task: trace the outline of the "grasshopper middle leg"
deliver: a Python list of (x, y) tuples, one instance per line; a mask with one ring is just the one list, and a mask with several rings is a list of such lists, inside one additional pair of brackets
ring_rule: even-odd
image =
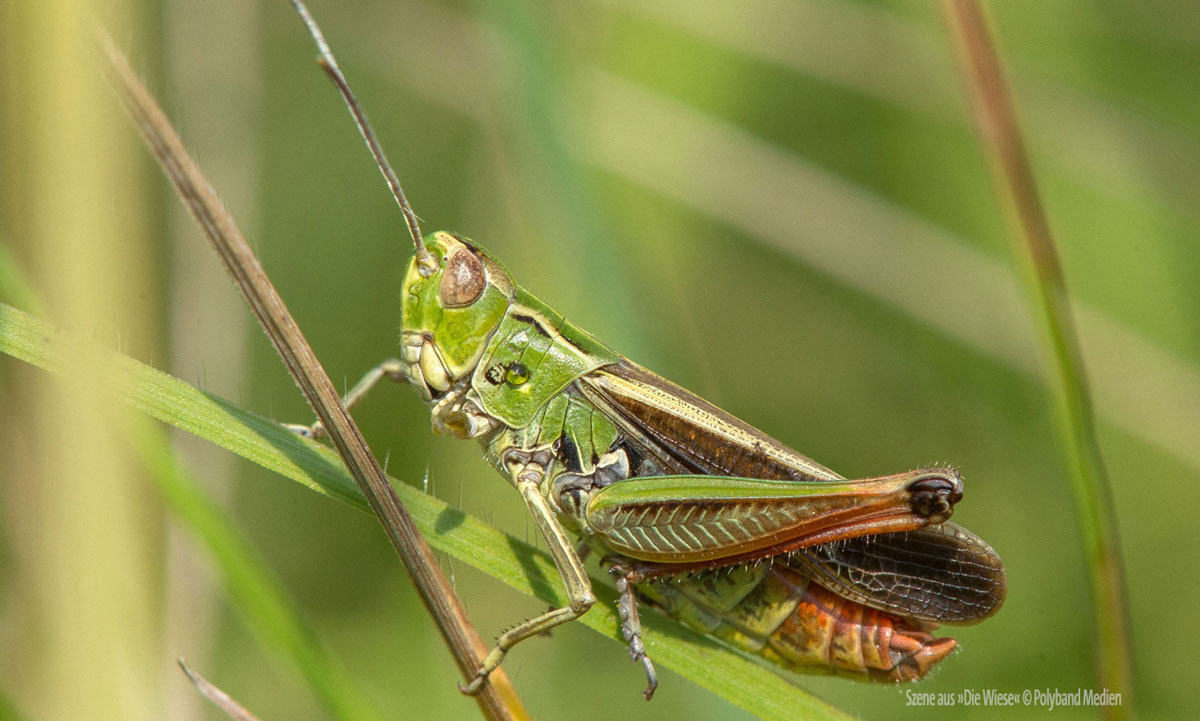
[(637, 572), (619, 563), (614, 563), (611, 569), (620, 598), (618, 604), (622, 633), (628, 644), (631, 660), (642, 664), (646, 673), (648, 685), (642, 694), (647, 701), (651, 700), (658, 684), (655, 668), (647, 654), (643, 640), (635, 584), (639, 579)]

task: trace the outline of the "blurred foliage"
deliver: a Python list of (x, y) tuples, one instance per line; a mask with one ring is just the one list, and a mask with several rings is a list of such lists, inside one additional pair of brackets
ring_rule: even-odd
[[(1078, 529), (1017, 278), (939, 14), (933, 4), (756, 0), (740, 3), (610, 0), (525, 5), (368, 1), (312, 4), (428, 229), (456, 229), (497, 253), (525, 285), (603, 340), (848, 476), (872, 475), (948, 460), (963, 468), (968, 493), (955, 518), (993, 543), (1009, 564), (1010, 598), (995, 620), (953, 632), (963, 645), (918, 691), (1092, 687), (1091, 625)], [(1200, 106), (1193, 85), (1200, 62), (1200, 14), (1191, 2), (1065, 4), (994, 2), (992, 16), (1078, 313), (1118, 510), (1129, 583), (1139, 710), (1143, 718), (1186, 718), (1200, 694), (1176, 679), (1193, 658), (1186, 630), (1200, 627), (1199, 580), (1175, 563), (1200, 541), (1191, 510), (1200, 499), (1200, 252)], [(142, 29), (119, 34), (249, 236), (332, 377), (350, 382), (397, 347), (398, 283), (407, 254), (403, 224), (287, 2), (131, 3)], [(378, 707), (397, 717), (474, 718), (474, 706), (457, 698), (455, 670), (374, 522), (251, 466), (185, 444), (184, 454), (281, 578), (305, 616)], [(136, 312), (108, 318), (126, 352), (266, 416), (306, 422), (304, 403), (142, 152), (128, 141), (138, 181), (102, 188), (131, 236), (148, 238), (135, 273), (118, 244), (96, 282)], [(156, 652), (143, 704), (177, 719), (209, 717), (171, 663), (179, 655), (267, 720), (326, 718), (311, 691), (228, 612), (200, 550), (160, 526), (165, 513), (150, 484), (132, 485), (146, 563), (119, 572), (156, 605), (139, 619)], [(23, 510), (50, 482), (29, 472), (69, 444), (42, 438), (35, 372), (0, 359), (0, 513), (0, 689), (40, 719), (38, 692), (19, 685), (44, 662), (58, 622), (26, 583), (57, 551)], [(748, 717), (668, 672), (650, 709), (639, 697), (641, 677), (619, 646), (570, 626), (516, 650), (506, 665), (535, 718), (597, 719), (651, 712), (665, 718), (723, 719)], [(533, 537), (512, 490), (479, 460), (476, 447), (430, 435), (427, 411), (406, 388), (380, 389), (354, 414), (393, 475), (419, 484), (428, 471), (429, 492), (520, 537)], [(47, 185), (23, 140), (61, 120), (33, 112), (24, 100), (44, 49), (16, 39), (39, 14), (34, 4), (4, 7), (4, 83), (0, 87), (0, 241), (47, 302), (49, 320), (65, 323), (48, 281), (60, 266), (30, 231), (49, 206), (34, 203)], [(906, 707), (904, 690), (806, 677), (798, 682), (844, 710), (868, 718), (1000, 718), (1023, 710)], [(478, 573), (447, 563), (477, 625), (489, 636), (542, 607)], [(124, 539), (123, 515), (98, 514), (93, 532)], [(81, 480), (101, 491), (126, 481), (98, 470)], [(1093, 717), (1092, 710), (1059, 709), (1060, 719)]]

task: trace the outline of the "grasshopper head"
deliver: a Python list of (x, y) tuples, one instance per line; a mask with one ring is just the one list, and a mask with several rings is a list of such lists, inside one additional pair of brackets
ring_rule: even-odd
[(498, 326), (514, 295), (515, 285), (506, 269), (482, 249), (450, 233), (439, 231), (425, 236), (422, 243), (432, 257), (414, 256), (404, 279), (402, 313), (402, 359), (407, 377), (427, 401), (447, 391), (454, 382), (470, 375), (479, 361), (490, 337)]

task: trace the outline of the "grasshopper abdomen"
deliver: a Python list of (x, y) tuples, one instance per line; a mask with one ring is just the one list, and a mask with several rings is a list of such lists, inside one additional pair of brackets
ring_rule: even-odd
[(641, 584), (642, 596), (694, 630), (713, 636), (785, 668), (808, 673), (827, 673), (858, 680), (891, 683), (912, 681), (925, 676), (936, 663), (951, 653), (958, 645), (953, 638), (935, 638), (924, 625), (842, 598), (792, 567), (783, 558), (735, 569), (703, 572), (695, 576), (653, 581)]

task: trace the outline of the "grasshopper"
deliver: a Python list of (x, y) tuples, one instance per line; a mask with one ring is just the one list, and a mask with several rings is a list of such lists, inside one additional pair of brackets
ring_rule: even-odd
[[(623, 632), (633, 661), (642, 663), (647, 677), (646, 699), (653, 695), (658, 679), (643, 642), (638, 607), (640, 597), (686, 625), (788, 669), (894, 683), (918, 680), (957, 646), (956, 640), (931, 635), (939, 623), (966, 624), (987, 618), (999, 609), (1007, 589), (1003, 562), (986, 542), (947, 520), (963, 494), (962, 476), (952, 467), (932, 467), (861, 480), (848, 480), (606, 346), (520, 286), (500, 261), (468, 238), (444, 231), (425, 234), (312, 16), (299, 0), (292, 0), (321, 51), (321, 65), (335, 82), (405, 215), (416, 249), (402, 284), (400, 357), (382, 362), (347, 394), (345, 405), (353, 406), (383, 377), (408, 382), (430, 406), (433, 431), (481, 444), (485, 459), (518, 490), (559, 571), (570, 603), (518, 624), (501, 635), (464, 692), (474, 694), (515, 644), (582, 616), (596, 601), (583, 559), (593, 551), (615, 576)], [(295, 429), (315, 439), (324, 431), (316, 424)]]

